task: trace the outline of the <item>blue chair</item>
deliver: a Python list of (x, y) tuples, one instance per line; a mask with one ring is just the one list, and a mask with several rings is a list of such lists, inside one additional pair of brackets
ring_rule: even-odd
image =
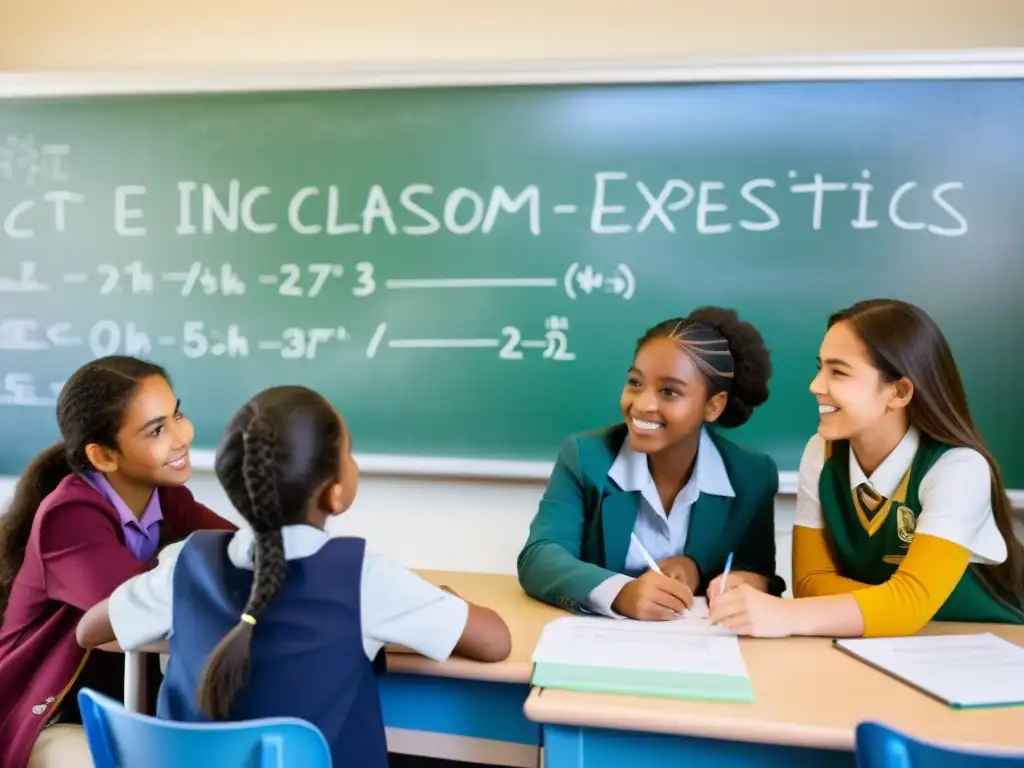
[(860, 768), (997, 768), (1024, 767), (1024, 754), (1016, 756), (997, 756), (957, 750), (920, 741), (878, 723), (866, 722), (858, 725), (856, 729), (856, 765)]
[(329, 748), (321, 732), (309, 722), (294, 718), (272, 718), (232, 723), (181, 723), (127, 712), (121, 703), (84, 687), (77, 696), (85, 732), (96, 768), (200, 768), (205, 765), (220, 768), (331, 768), (332, 764)]

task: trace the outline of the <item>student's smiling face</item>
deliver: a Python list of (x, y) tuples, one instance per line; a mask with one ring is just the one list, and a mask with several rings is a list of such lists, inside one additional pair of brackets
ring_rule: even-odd
[(194, 435), (194, 427), (180, 410), (180, 403), (167, 381), (162, 376), (150, 376), (140, 381), (125, 413), (118, 433), (116, 450), (101, 448), (90, 452), (90, 458), (97, 469), (108, 474), (115, 474), (138, 485), (167, 486), (183, 485), (190, 478), (191, 468), (189, 451)]
[(636, 451), (649, 454), (656, 453), (695, 436), (706, 421), (716, 421), (725, 403), (725, 395), (720, 393), (709, 399), (707, 381), (691, 357), (678, 347), (674, 340), (656, 337), (641, 347), (627, 376), (627, 380), (620, 399), (621, 410), (628, 428), (630, 445)]
[(839, 322), (828, 330), (820, 347), (818, 361), (818, 371), (811, 383), (810, 390), (817, 400), (819, 413), (819, 434), (826, 440), (853, 440), (886, 421), (889, 414), (905, 405), (904, 386), (899, 382), (890, 384), (884, 380), (881, 373), (872, 363), (864, 343), (847, 322)]

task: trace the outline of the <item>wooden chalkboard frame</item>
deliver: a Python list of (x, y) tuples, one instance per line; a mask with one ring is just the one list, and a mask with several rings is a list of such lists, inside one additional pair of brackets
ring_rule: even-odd
[[(395, 63), (332, 64), (320, 66), (226, 69), (188, 69), (150, 72), (0, 73), (0, 99), (189, 93), (382, 89), (428, 87), (729, 82), (836, 81), (849, 80), (1024, 79), (1024, 47), (952, 50), (653, 61), (600, 61), (564, 60), (519, 62)], [(356, 456), (363, 471), (374, 474), (520, 480), (543, 480), (549, 476), (553, 461), (482, 460), (376, 454)], [(212, 470), (213, 451), (195, 449), (192, 462), (196, 470)], [(796, 493), (797, 472), (780, 471), (780, 494)], [(1024, 489), (1009, 491), (1014, 507), (1024, 508)]]

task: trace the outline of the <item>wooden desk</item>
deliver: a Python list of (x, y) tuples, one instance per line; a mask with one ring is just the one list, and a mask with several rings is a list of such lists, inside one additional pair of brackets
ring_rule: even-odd
[[(829, 639), (793, 638), (781, 640), (741, 639), (742, 651), (755, 688), (755, 704), (739, 705), (533, 689), (525, 707), (528, 718), (544, 725), (545, 764), (549, 767), (599, 768), (627, 765), (631, 768), (660, 767), (684, 757), (688, 768), (743, 766), (853, 766), (854, 727), (863, 720), (877, 720), (925, 739), (980, 750), (1010, 750), (1024, 755), (1024, 709), (1012, 708), (958, 712), (833, 648)], [(930, 634), (991, 631), (1024, 646), (1024, 628), (965, 624), (933, 624), (925, 631)]]
[(423, 577), (436, 585), (447, 585), (465, 599), (494, 609), (507, 621), (512, 637), (512, 652), (508, 660), (493, 665), (454, 658), (440, 664), (400, 648), (388, 648), (387, 672), (379, 683), (390, 751), (469, 762), (531, 767), (538, 765), (541, 727), (527, 719), (522, 708), (529, 694), (533, 652), (545, 624), (567, 613), (526, 597), (514, 576), (438, 571), (417, 571)]
[(388, 648), (388, 672), (514, 683), (529, 683), (532, 676), (532, 656), (542, 630), (550, 621), (569, 614), (562, 610), (538, 602), (527, 596), (514, 576), (461, 572), (417, 570), (417, 574), (433, 584), (448, 586), (466, 600), (491, 608), (501, 615), (509, 627), (512, 637), (512, 651), (508, 659), (499, 663), (487, 664), (454, 657), (443, 663), (438, 663), (397, 646)]

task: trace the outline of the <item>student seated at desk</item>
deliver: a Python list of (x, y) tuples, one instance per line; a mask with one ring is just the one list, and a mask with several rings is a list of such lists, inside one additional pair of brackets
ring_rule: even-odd
[(19, 479), (13, 502), (0, 521), (0, 759), (4, 768), (55, 766), (63, 768), (92, 765), (77, 706), (77, 689), (86, 685), (120, 699), (123, 694), (123, 660), (112, 654), (87, 654), (75, 641), (75, 627), (85, 611), (111, 594), (115, 587), (148, 569), (160, 547), (203, 528), (235, 528), (195, 500), (184, 486), (191, 473), (189, 450), (195, 431), (181, 410), (166, 373), (156, 365), (130, 357), (113, 356), (88, 362), (72, 374), (58, 396), (57, 419), (63, 440), (36, 457)]
[[(696, 310), (687, 317), (663, 321), (641, 337), (620, 399), (624, 424), (571, 437), (564, 444), (518, 560), (518, 577), (526, 594), (566, 609), (646, 620), (669, 620), (692, 603), (694, 595), (716, 590), (730, 551), (736, 554), (727, 585), (747, 584), (753, 589), (780, 595), (785, 587), (775, 573), (774, 501), (778, 486), (778, 470), (770, 457), (738, 447), (710, 426), (738, 427), (749, 419), (755, 407), (767, 401), (771, 359), (757, 330), (730, 310), (712, 307)], [(656, 561), (662, 573), (648, 568), (645, 553)]]
[(453, 652), (479, 661), (501, 661), (511, 652), (509, 628), (493, 610), (471, 604), (382, 557), (368, 554), (361, 538), (333, 538), (324, 530), (328, 517), (345, 512), (354, 500), (358, 479), (349, 434), (337, 412), (322, 396), (301, 386), (272, 388), (257, 395), (230, 419), (218, 448), (215, 463), (218, 480), (251, 529), (233, 533), (197, 533), (153, 570), (124, 584), (81, 620), (78, 640), (88, 648), (116, 639), (124, 650), (135, 649), (170, 635), (170, 659), (158, 702), (158, 716), (176, 721), (244, 720), (273, 716), (296, 716), (316, 725), (328, 740), (335, 765), (387, 768), (385, 734), (372, 662), (386, 643), (399, 643), (441, 662)]
[(932, 620), (1024, 624), (1024, 550), (1013, 530), (1011, 507), (997, 466), (972, 421), (960, 376), (948, 345), (939, 328), (924, 311), (905, 302), (881, 299), (861, 302), (832, 316), (819, 353), (819, 370), (809, 388), (818, 401), (819, 431), (808, 443), (801, 462), (793, 545), (794, 590), (798, 600), (780, 601), (743, 589), (730, 592), (713, 606), (711, 618), (740, 633), (766, 636), (801, 635), (849, 636), (912, 635)]

